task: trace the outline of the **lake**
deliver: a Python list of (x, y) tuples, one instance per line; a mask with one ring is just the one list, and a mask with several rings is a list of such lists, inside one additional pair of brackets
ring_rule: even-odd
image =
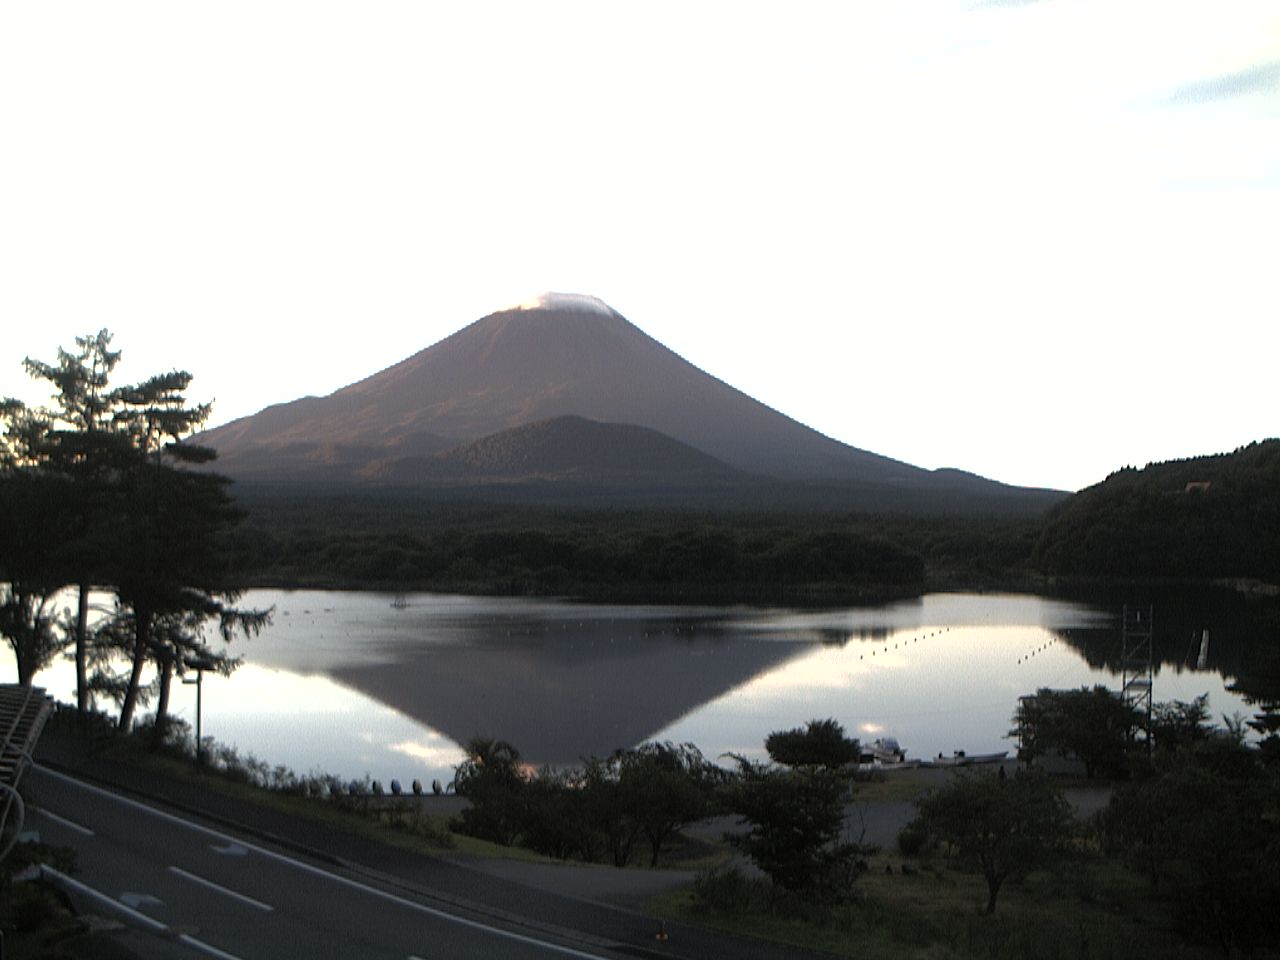
[[(877, 607), (815, 611), (590, 605), (542, 600), (354, 592), (252, 590), (241, 601), (242, 607), (275, 607), (274, 623), (257, 638), (232, 644), (246, 661), (229, 679), (206, 674), (203, 691), (203, 733), (261, 760), (304, 773), (448, 783), (463, 754), (459, 745), (475, 735), (507, 739), (533, 763), (567, 764), (653, 739), (695, 743), (709, 758), (731, 752), (761, 758), (768, 733), (832, 716), (862, 740), (893, 735), (913, 757), (1016, 750), (1007, 735), (1019, 696), (1043, 687), (1066, 688), (1100, 684), (1119, 690), (1119, 606), (1023, 595), (937, 594)], [(1223, 678), (1248, 639), (1237, 626), (1212, 623), (1192, 608), (1164, 618), (1157, 606), (1156, 701), (1188, 700), (1207, 692), (1213, 717), (1255, 712)], [(61, 661), (38, 679), (61, 699), (74, 703), (74, 673)], [(195, 727), (195, 687), (174, 684), (173, 712)], [(11, 660), (0, 678), (13, 679)]]

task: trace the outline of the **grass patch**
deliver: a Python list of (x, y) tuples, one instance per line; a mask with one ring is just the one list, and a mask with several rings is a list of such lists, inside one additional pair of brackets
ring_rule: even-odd
[[(1135, 956), (1161, 957), (1165, 960), (1220, 960), (1223, 951), (1211, 943), (1188, 943), (1173, 929), (1167, 906), (1154, 899), (1146, 883), (1112, 862), (1097, 860), (1073, 863), (1007, 883), (994, 916), (983, 915), (987, 889), (981, 877), (948, 869), (945, 864), (904, 860), (900, 857), (875, 857), (848, 902), (824, 908), (806, 899), (777, 894), (767, 881), (732, 869), (707, 872), (690, 886), (651, 898), (645, 908), (654, 916), (685, 921), (794, 946), (862, 960), (1001, 960), (1128, 960)], [(1275, 950), (1257, 955), (1276, 958)]]
[(199, 769), (179, 760), (164, 756), (131, 751), (119, 759), (170, 779), (196, 784), (230, 797), (356, 835), (379, 840), (398, 846), (433, 853), (458, 850), (461, 837), (450, 832), (448, 815), (430, 813), (421, 809), (421, 804), (407, 798), (400, 801), (384, 797), (376, 806), (370, 798), (331, 799), (280, 792), (228, 778), (216, 772)]
[[(559, 863), (526, 848), (505, 846), (452, 831), (452, 814), (431, 812), (428, 808), (435, 798), (357, 796), (325, 797), (262, 785), (262, 764), (233, 755), (223, 756), (224, 766), (195, 766), (192, 757), (157, 751), (137, 735), (107, 738), (97, 750), (114, 761), (137, 767), (169, 780), (200, 785), (202, 789), (324, 826), (329, 829), (429, 855), (517, 860), (532, 863)], [(306, 779), (276, 774), (276, 782), (301, 783)]]
[(936, 771), (916, 768), (882, 772), (874, 772), (856, 781), (854, 791), (854, 802), (908, 802), (917, 798), (938, 782)]
[(74, 914), (61, 890), (41, 880), (15, 881), (14, 877), (34, 865), (46, 864), (64, 872), (72, 872), (77, 864), (74, 850), (33, 842), (16, 843), (0, 867), (0, 931), (3, 935), (0, 954), (13, 960), (38, 957), (53, 960), (76, 955), (69, 946), (84, 933), (83, 925)]

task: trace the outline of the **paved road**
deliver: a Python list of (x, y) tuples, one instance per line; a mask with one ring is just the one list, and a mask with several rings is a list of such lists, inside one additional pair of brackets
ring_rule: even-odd
[[(129, 916), (129, 929), (118, 937), (140, 957), (187, 960), (197, 957), (324, 956), (421, 957), (483, 956), (677, 958), (687, 960), (793, 960), (818, 954), (679, 922), (665, 923), (669, 939), (657, 941), (658, 920), (615, 904), (633, 903), (657, 886), (688, 880), (662, 871), (615, 871), (601, 884), (601, 867), (533, 865), (534, 875), (512, 863), (499, 862), (491, 871), (332, 830), (318, 823), (121, 763), (73, 738), (46, 735), (29, 778), (34, 808), (28, 820), (46, 839), (78, 848), (83, 869), (77, 878), (95, 883), (115, 912), (124, 896), (161, 929), (148, 931), (145, 922)], [(151, 852), (148, 866), (116, 868), (117, 852), (140, 843)], [(158, 813), (161, 822), (180, 829), (181, 837), (162, 839), (150, 820), (139, 820), (138, 800)], [(256, 932), (272, 922), (275, 914), (288, 914), (284, 934), (273, 933), (259, 950)], [(332, 874), (325, 887), (333, 905), (318, 911), (313, 898), (321, 874)], [(125, 803), (87, 788), (91, 783), (133, 800)], [(182, 912), (210, 909), (228, 929), (224, 934), (207, 915)], [(80, 897), (79, 902), (101, 916), (106, 908)], [(327, 937), (356, 937), (356, 946), (342, 946)], [(439, 913), (477, 922), (484, 930), (435, 914)], [(144, 935), (150, 942), (140, 949), (131, 942)], [(268, 911), (219, 888), (271, 907)]]
[(110, 908), (136, 927), (204, 956), (245, 960), (294, 956), (354, 956), (403, 960), (416, 957), (587, 958), (618, 956), (586, 936), (561, 937), (508, 927), (487, 916), (470, 915), (453, 904), (385, 888), (363, 879), (252, 843), (49, 770), (36, 769), (30, 776), (37, 804), (34, 824), (44, 841), (76, 847), (80, 869), (70, 884), (76, 896)]

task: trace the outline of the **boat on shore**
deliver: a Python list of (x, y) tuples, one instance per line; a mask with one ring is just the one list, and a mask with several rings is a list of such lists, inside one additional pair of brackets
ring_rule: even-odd
[(920, 765), (926, 767), (952, 767), (985, 764), (1000, 763), (1008, 758), (1008, 751), (1002, 751), (997, 753), (975, 754), (969, 754), (962, 750), (956, 750), (949, 758), (940, 753), (937, 757), (929, 760), (921, 761)]
[(920, 761), (907, 758), (906, 752), (894, 737), (879, 738), (872, 743), (863, 747), (859, 757), (859, 768), (864, 771), (871, 770), (905, 769), (918, 766)]
[(905, 751), (895, 738), (885, 737), (863, 747), (859, 759), (859, 769), (863, 771), (886, 771), (919, 768), (947, 768), (986, 764), (998, 764), (1008, 759), (1008, 751), (977, 754), (971, 754), (963, 750), (955, 750), (949, 757), (939, 753), (937, 757), (930, 759), (908, 758)]

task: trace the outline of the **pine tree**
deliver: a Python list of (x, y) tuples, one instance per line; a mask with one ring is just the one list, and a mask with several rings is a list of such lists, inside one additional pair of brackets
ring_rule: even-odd
[(127, 677), (120, 684), (120, 728), (129, 728), (142, 693), (141, 676), (149, 660), (158, 666), (162, 691), (156, 724), (162, 727), (171, 677), (195, 663), (229, 672), (238, 661), (210, 649), (201, 638), (204, 625), (214, 619), (224, 640), (254, 634), (269, 620), (269, 611), (242, 611), (233, 606), (239, 592), (227, 586), (221, 536), (239, 519), (223, 476), (189, 467), (213, 460), (213, 451), (185, 441), (208, 419), (211, 405), (187, 403), (191, 374), (174, 370), (126, 387), (111, 387), (110, 377), (120, 359), (108, 331), (76, 339), (78, 353), (59, 350), (56, 364), (26, 360), (27, 373), (56, 387), (53, 409), (31, 410), (11, 399), (0, 405), (5, 431), (0, 456), (6, 501), (26, 496), (32, 508), (5, 511), (9, 524), (26, 526), (12, 532), (0, 562), (8, 581), (9, 612), (0, 621), (12, 644), (23, 643), (20, 673), (40, 668), (38, 653), (53, 642), (47, 606), (37, 602), (67, 584), (79, 585), (80, 599), (76, 629), (78, 706), (87, 707), (87, 596), (92, 585), (110, 585), (116, 592), (119, 624), (102, 634), (115, 641), (129, 663)]

